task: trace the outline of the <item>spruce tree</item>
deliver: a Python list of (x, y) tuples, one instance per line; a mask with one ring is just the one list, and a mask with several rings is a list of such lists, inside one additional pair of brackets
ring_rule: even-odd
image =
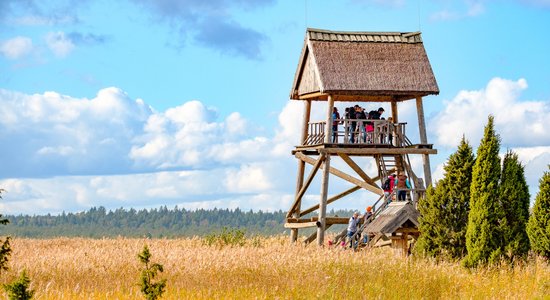
[(468, 267), (474, 267), (480, 264), (492, 263), (500, 259), (502, 252), (503, 241), (501, 231), (501, 221), (504, 216), (499, 200), (500, 159), (498, 155), (500, 146), (500, 139), (494, 128), (494, 116), (489, 116), (487, 125), (484, 130), (484, 135), (478, 149), (472, 175), (472, 182), (470, 190), (470, 211), (468, 217), (468, 223), (466, 237), (466, 247), (468, 253), (464, 261), (464, 265)]
[(420, 219), (419, 229), (421, 234), (415, 247), (417, 253), (434, 257), (444, 255), (452, 259), (462, 258), (466, 253), (466, 231), (468, 219), (472, 170), (475, 161), (472, 148), (463, 136), (456, 152), (450, 156), (444, 168), (445, 172), (444, 178), (438, 182), (435, 188), (428, 189), (426, 197), (419, 202)]
[(144, 265), (141, 273), (140, 282), (141, 290), (147, 300), (154, 300), (160, 297), (164, 293), (166, 285), (166, 278), (155, 282), (154, 280), (158, 272), (162, 272), (165, 270), (161, 264), (151, 262), (151, 254), (147, 245), (144, 245), (143, 251), (138, 254), (139, 261)]
[[(12, 251), (10, 243), (10, 238), (8, 235), (5, 240), (0, 239), (0, 272), (8, 270), (8, 268), (7, 264)], [(4, 218), (0, 213), (0, 224), (5, 225), (9, 224), (9, 220)], [(1, 193), (5, 191), (5, 190), (0, 188), (0, 199), (2, 199), (1, 194)]]
[(529, 217), (530, 196), (524, 173), (524, 168), (519, 161), (518, 155), (509, 150), (504, 156), (501, 176), (500, 191), (500, 200), (505, 216), (504, 220), (502, 220), (503, 225), (504, 251), (506, 256), (511, 260), (518, 258), (525, 257), (528, 252), (530, 247), (526, 227)]
[(8, 295), (8, 299), (13, 300), (27, 300), (32, 299), (34, 294), (34, 290), (30, 290), (29, 287), (30, 283), (30, 279), (27, 274), (25, 269), (23, 270), (18, 280), (8, 284), (4, 284), (4, 288)]
[(530, 216), (527, 227), (527, 232), (530, 240), (531, 248), (535, 253), (544, 257), (550, 260), (550, 172), (546, 171), (539, 182), (539, 191), (536, 197), (531, 216)]

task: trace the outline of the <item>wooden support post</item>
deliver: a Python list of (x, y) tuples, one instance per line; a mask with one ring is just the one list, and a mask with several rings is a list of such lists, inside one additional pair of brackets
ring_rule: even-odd
[[(319, 210), (319, 226), (317, 229), (317, 240), (319, 246), (323, 246), (324, 242), (324, 237), (326, 226), (326, 210), (328, 194), (328, 190), (330, 170), (330, 162), (331, 158), (330, 155), (327, 155), (324, 161), (324, 166), (322, 179), (321, 186), (320, 203)], [(327, 144), (331, 142), (332, 136), (332, 126), (333, 114), (334, 100), (331, 94), (330, 96), (329, 94), (327, 104), (327, 114), (325, 128), (325, 138), (324, 143)]]
[[(416, 102), (418, 118), (420, 140), (421, 144), (428, 144), (427, 138), (425, 121), (423, 109), (423, 103), (422, 97), (416, 97)], [(427, 154), (423, 154), (423, 164), (425, 181), (426, 187), (430, 186), (432, 185), (431, 170), (429, 155)]]
[[(303, 121), (301, 139), (301, 145), (304, 145), (308, 137), (308, 131), (310, 118), (311, 108), (311, 100), (305, 100), (304, 103)], [(298, 160), (298, 171), (296, 185), (296, 193), (297, 195), (302, 188), (304, 178), (305, 166), (305, 162), (302, 160)], [(290, 235), (291, 243), (296, 243), (298, 236), (298, 228), (293, 228)], [(293, 217), (298, 218), (301, 205), (301, 199), (295, 206), (295, 208), (292, 214)]]
[(398, 112), (397, 103), (394, 99), (391, 103), (391, 111), (393, 122), (394, 123), (398, 123)]
[(328, 191), (330, 163), (331, 157), (327, 156), (324, 161), (324, 165), (321, 186), (321, 191), (319, 207), (318, 221), (320, 224), (317, 229), (317, 240), (319, 246), (323, 246), (324, 242), (324, 235), (326, 227), (326, 211)]

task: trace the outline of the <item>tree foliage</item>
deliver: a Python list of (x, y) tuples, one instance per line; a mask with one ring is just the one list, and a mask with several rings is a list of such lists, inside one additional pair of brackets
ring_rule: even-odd
[(550, 172), (546, 171), (539, 181), (539, 191), (536, 197), (532, 212), (528, 222), (527, 231), (529, 237), (532, 250), (537, 254), (550, 259)]
[[(10, 242), (10, 238), (8, 235), (4, 240), (0, 239), (0, 272), (2, 271), (6, 271), (8, 268), (7, 264), (12, 251), (11, 248)], [(0, 224), (5, 225), (9, 224), (9, 220), (5, 218), (0, 214)], [(2, 199), (1, 194), (4, 190), (5, 189), (0, 189), (0, 199)]]
[(503, 228), (502, 228), (504, 243), (504, 253), (510, 260), (527, 256), (530, 247), (526, 227), (529, 217), (530, 196), (524, 173), (524, 168), (521, 164), (517, 155), (510, 150), (504, 156), (501, 176), (500, 191), (500, 200), (505, 216), (502, 222)]
[(32, 298), (34, 294), (34, 291), (29, 289), (30, 279), (27, 274), (25, 270), (23, 270), (18, 280), (8, 284), (4, 284), (4, 288), (8, 295), (8, 299), (13, 300), (28, 300)]
[(415, 251), (420, 254), (434, 257), (443, 255), (453, 259), (462, 258), (466, 253), (466, 232), (470, 200), (470, 189), (472, 170), (475, 161), (472, 149), (463, 136), (456, 152), (450, 156), (444, 168), (445, 172), (444, 178), (438, 182), (435, 188), (429, 188), (425, 198), (420, 201), (418, 208), (421, 215), (419, 229), (422, 233), (415, 246)]
[[(38, 215), (30, 216), (26, 215), (10, 216), (10, 224), (5, 228), (11, 236), (43, 238), (64, 236), (69, 237), (88, 237), (97, 238), (122, 236), (129, 237), (146, 237), (165, 238), (203, 236), (226, 227), (246, 230), (247, 235), (271, 235), (283, 233), (286, 213), (280, 210), (270, 212), (235, 209), (207, 209), (189, 210), (177, 207), (170, 209), (164, 206), (159, 208), (138, 210), (121, 208), (113, 210), (108, 210), (104, 207), (94, 207), (86, 211), (75, 213), (63, 213), (59, 215)], [(330, 215), (347, 216), (353, 214), (352, 210), (329, 211)], [(330, 230), (336, 232), (342, 229), (337, 226), (332, 226)]]
[(157, 263), (152, 263), (150, 259), (152, 255), (151, 254), (147, 245), (144, 245), (142, 252), (138, 254), (138, 258), (143, 265), (143, 269), (141, 273), (140, 282), (141, 291), (144, 295), (147, 300), (154, 300), (160, 297), (164, 293), (166, 285), (166, 278), (159, 281), (155, 281), (155, 276), (156, 278), (158, 272), (163, 272), (164, 270), (162, 265)]
[(468, 223), (466, 235), (466, 247), (468, 253), (464, 261), (464, 265), (468, 267), (474, 267), (480, 264), (492, 263), (498, 261), (502, 254), (502, 242), (501, 221), (505, 215), (499, 202), (499, 182), (501, 169), (499, 156), (500, 140), (494, 129), (494, 116), (489, 116), (487, 125), (484, 130), (484, 135), (478, 149), (472, 175), (472, 182), (470, 190), (470, 211), (468, 217)]

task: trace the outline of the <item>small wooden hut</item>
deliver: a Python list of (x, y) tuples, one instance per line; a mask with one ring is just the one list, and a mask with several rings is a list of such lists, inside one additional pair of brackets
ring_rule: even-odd
[[(346, 32), (315, 29), (308, 28), (289, 97), (294, 100), (303, 101), (304, 111), (301, 141), (292, 153), (298, 160), (298, 169), (295, 198), (288, 212), (285, 227), (291, 229), (291, 241), (296, 242), (300, 228), (317, 227), (317, 232), (305, 239), (305, 243), (317, 239), (319, 245), (323, 245), (325, 230), (333, 224), (346, 224), (348, 219), (326, 216), (326, 209), (328, 204), (348, 196), (361, 189), (367, 190), (379, 197), (375, 207), (375, 216), (379, 215), (387, 203), (381, 185), (388, 174), (398, 171), (406, 174), (414, 186), (406, 191), (414, 202), (424, 195), (425, 183), (431, 184), (431, 176), (429, 155), (438, 153), (427, 140), (423, 108), (423, 97), (438, 94), (439, 90), (419, 32)], [(342, 118), (336, 121), (333, 117), (334, 102), (373, 102), (390, 104), (392, 120), (368, 120)], [(411, 141), (406, 134), (406, 123), (399, 119), (398, 110), (399, 103), (411, 100), (416, 101), (420, 141)], [(307, 192), (312, 181), (319, 172), (321, 177), (320, 203), (305, 209), (301, 207), (302, 198)], [(327, 195), (330, 175), (341, 178), (351, 183), (353, 187), (331, 196)], [(310, 122), (312, 100), (326, 102), (326, 119), (319, 122)], [(376, 174), (369, 174), (356, 163), (353, 157), (365, 157), (373, 159), (378, 167)], [(424, 178), (419, 177), (410, 166), (409, 155), (422, 155)], [(354, 172), (349, 174), (330, 165), (333, 158), (343, 160)], [(311, 212), (317, 212), (317, 218), (305, 218)], [(305, 169), (307, 163), (312, 167), (306, 178)], [(343, 124), (336, 126), (338, 130), (333, 130), (333, 124)], [(366, 124), (371, 124), (370, 132)]]
[(416, 239), (419, 235), (418, 224), (419, 213), (410, 202), (392, 202), (383, 210), (379, 213), (377, 217), (364, 228), (364, 232), (372, 237), (371, 244), (375, 245), (379, 239), (391, 239), (391, 246), (401, 251), (403, 255), (407, 255), (409, 248), (409, 237)]

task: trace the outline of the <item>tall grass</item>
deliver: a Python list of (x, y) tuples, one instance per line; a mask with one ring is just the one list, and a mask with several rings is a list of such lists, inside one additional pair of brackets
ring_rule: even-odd
[(221, 299), (225, 298), (288, 299), (348, 299), (352, 298), (409, 299), (541, 299), (550, 296), (550, 265), (539, 259), (533, 259), (524, 265), (504, 266), (500, 268), (469, 270), (463, 268), (457, 263), (438, 263), (421, 259), (401, 258), (386, 249), (355, 252), (339, 248), (319, 248), (312, 245), (307, 247), (289, 245), (287, 236), (249, 240), (241, 247), (211, 247), (199, 239), (101, 239), (60, 238), (46, 240), (24, 239), (13, 239), (14, 250), (10, 263), (10, 271), (1, 275), (0, 283), (12, 282), (22, 269), (26, 269), (32, 282), (30, 288), (35, 289), (35, 299), (142, 299), (139, 287), (140, 265), (137, 255), (144, 245), (148, 245), (155, 261), (165, 266), (165, 272), (161, 275), (168, 280), (164, 299)]

